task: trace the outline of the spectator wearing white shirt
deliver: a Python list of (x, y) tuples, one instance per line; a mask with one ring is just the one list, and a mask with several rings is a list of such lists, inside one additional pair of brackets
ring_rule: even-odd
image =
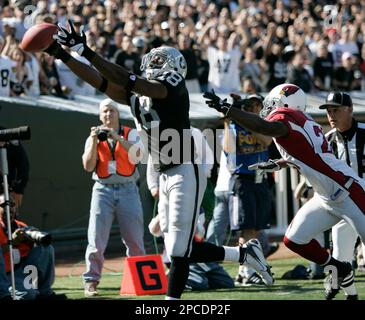
[[(61, 86), (68, 88), (68, 97), (73, 97), (76, 95), (91, 96), (95, 96), (95, 89), (87, 83), (82, 80), (75, 75), (61, 60), (56, 60), (55, 62), (57, 69)], [(76, 59), (88, 65), (90, 65), (87, 59), (79, 55), (75, 51), (70, 54)]]
[[(0, 57), (0, 94), (3, 97), (9, 97), (10, 95), (10, 81), (15, 81), (15, 73), (16, 63), (6, 56), (1, 54)], [(5, 40), (0, 35), (0, 54), (4, 48), (5, 44)]]

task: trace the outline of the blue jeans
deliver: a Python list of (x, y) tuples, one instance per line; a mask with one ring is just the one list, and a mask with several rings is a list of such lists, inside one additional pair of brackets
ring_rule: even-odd
[(92, 194), (90, 214), (88, 230), (88, 244), (85, 256), (86, 264), (86, 271), (83, 275), (84, 282), (98, 282), (101, 277), (104, 260), (104, 253), (107, 245), (112, 224), (115, 215), (116, 215), (122, 240), (127, 249), (126, 256), (136, 256), (145, 254), (143, 238), (144, 233), (143, 218), (143, 212), (138, 189), (134, 182), (130, 182), (123, 184), (106, 185), (95, 181)]
[(215, 191), (216, 201), (215, 207), (213, 212), (213, 216), (208, 226), (206, 238), (207, 241), (215, 244), (219, 246), (223, 245), (226, 238), (227, 230), (229, 223), (229, 200), (231, 196), (231, 192), (227, 191)]
[[(28, 256), (22, 259), (22, 260), (19, 264), (15, 265), (15, 281), (16, 295), (19, 299), (30, 300), (34, 300), (37, 295), (48, 296), (54, 292), (51, 288), (54, 281), (55, 275), (55, 271), (54, 250), (51, 245), (47, 246), (40, 245), (35, 247), (30, 251)], [(11, 294), (11, 272), (5, 273), (5, 266), (2, 252), (0, 247), (0, 297)], [(34, 270), (34, 266), (37, 272), (38, 279), (37, 283), (31, 280), (31, 274), (30, 270)], [(30, 269), (28, 271), (26, 267)]]
[(203, 290), (225, 288), (234, 288), (234, 282), (228, 273), (224, 270), (222, 266), (216, 262), (208, 262), (206, 263), (191, 263), (189, 267), (189, 276), (186, 285), (187, 288), (193, 290)]

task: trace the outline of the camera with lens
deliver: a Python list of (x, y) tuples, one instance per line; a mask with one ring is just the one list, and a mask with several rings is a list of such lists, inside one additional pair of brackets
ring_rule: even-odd
[(106, 141), (108, 137), (109, 133), (109, 130), (108, 130), (101, 128), (98, 127), (96, 130), (96, 133), (99, 141)]
[(49, 233), (43, 232), (34, 227), (29, 227), (29, 226), (23, 228), (26, 238), (27, 238), (33, 241), (38, 244), (47, 245), (48, 245), (51, 243), (52, 239), (52, 235)]

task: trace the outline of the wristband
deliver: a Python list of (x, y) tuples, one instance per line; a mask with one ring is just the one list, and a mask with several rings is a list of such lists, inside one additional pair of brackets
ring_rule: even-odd
[(107, 91), (108, 84), (108, 80), (103, 77), (102, 78), (102, 82), (99, 88), (98, 89), (100, 92), (105, 93), (106, 89)]
[(83, 56), (88, 60), (90, 61), (96, 54), (93, 50), (91, 50), (85, 43), (84, 47), (84, 51), (83, 49), (82, 56)]
[(128, 77), (127, 86), (126, 84), (125, 90), (128, 92), (132, 91), (132, 90), (134, 87), (137, 80), (137, 76), (134, 74), (130, 73)]
[(71, 58), (71, 55), (63, 49), (61, 48), (62, 49), (58, 50), (55, 56), (55, 58), (60, 60), (66, 64)]

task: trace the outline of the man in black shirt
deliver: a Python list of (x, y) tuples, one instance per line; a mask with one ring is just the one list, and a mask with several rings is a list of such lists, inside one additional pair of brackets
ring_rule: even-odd
[(178, 46), (181, 53), (184, 57), (187, 63), (187, 73), (185, 79), (186, 85), (188, 89), (189, 93), (200, 93), (200, 88), (198, 78), (198, 73), (197, 71), (198, 67), (197, 58), (192, 48), (192, 41), (187, 35), (180, 33), (178, 36)]
[(342, 55), (342, 65), (335, 69), (334, 76), (334, 84), (336, 89), (345, 91), (360, 90), (361, 86), (361, 72), (354, 67), (352, 54), (349, 52), (344, 52)]
[(288, 73), (286, 82), (294, 84), (301, 88), (304, 92), (310, 92), (312, 88), (313, 84), (311, 77), (307, 70), (304, 67), (304, 60), (302, 54), (303, 53), (297, 52), (294, 56), (291, 63), (288, 68)]
[[(156, 169), (161, 172), (158, 210), (161, 217), (160, 226), (164, 236), (165, 246), (171, 262), (166, 300), (179, 300), (185, 287), (189, 272), (189, 263), (226, 260), (249, 264), (259, 272), (267, 285), (271, 285), (273, 281), (270, 269), (263, 255), (261, 247), (256, 239), (250, 241), (241, 247), (219, 247), (206, 242), (196, 243), (192, 242), (198, 217), (199, 210), (206, 184), (206, 181), (201, 163), (194, 163), (195, 153), (190, 151), (194, 146), (191, 135), (189, 116), (189, 95), (185, 85), (186, 61), (179, 51), (171, 47), (160, 47), (152, 50), (142, 58), (141, 70), (146, 72), (147, 78), (140, 77), (102, 58), (89, 48), (86, 43), (86, 36), (75, 32), (70, 21), (70, 30), (61, 27), (56, 41), (46, 51), (62, 61), (77, 75), (116, 101), (130, 106), (135, 120), (136, 126), (147, 139), (149, 152)], [(97, 70), (79, 62), (62, 49), (59, 43), (69, 47), (90, 61)]]
[(115, 53), (113, 59), (115, 63), (125, 68), (125, 69), (138, 75), (142, 75), (139, 67), (141, 61), (139, 56), (138, 53), (134, 52), (133, 50), (133, 46), (132, 39), (128, 35), (124, 35), (123, 38), (121, 45), (121, 49), (118, 49)]
[(332, 54), (328, 52), (327, 45), (323, 42), (319, 44), (317, 52), (317, 56), (314, 60), (313, 64), (314, 80), (315, 87), (320, 90), (329, 90), (331, 87), (334, 68), (334, 64)]

